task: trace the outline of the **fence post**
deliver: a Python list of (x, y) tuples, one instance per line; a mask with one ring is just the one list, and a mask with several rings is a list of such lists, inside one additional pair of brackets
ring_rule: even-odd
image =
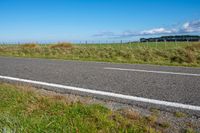
[(122, 39), (120, 43), (120, 49), (123, 43)]
[(177, 48), (177, 41), (175, 39), (175, 45)]
[(156, 48), (158, 48), (158, 40), (156, 38)]

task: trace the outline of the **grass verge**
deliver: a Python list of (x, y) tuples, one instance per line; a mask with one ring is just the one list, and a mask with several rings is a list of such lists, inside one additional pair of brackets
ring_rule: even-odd
[(42, 95), (32, 90), (28, 87), (22, 87), (1, 83), (0, 84), (0, 132), (28, 132), (32, 133), (45, 132), (71, 132), (90, 133), (99, 132), (120, 132), (143, 133), (147, 132), (151, 133), (158, 132), (162, 132), (164, 126), (159, 126), (156, 122), (156, 117), (152, 120), (142, 116), (138, 113), (125, 110), (113, 111), (101, 105), (97, 104), (84, 104), (80, 102), (70, 102), (66, 100), (62, 97), (51, 95), (47, 96)]
[(126, 44), (118, 45), (120, 44), (104, 45), (91, 44), (85, 45), (73, 45), (69, 43), (60, 43), (56, 45), (42, 45), (34, 44), (14, 45), (10, 45), (0, 46), (0, 56), (6, 56), (23, 57), (36, 58), (59, 59), (71, 60), (94, 61), (112, 62), (119, 63), (130, 63), (149, 64), (166, 65), (181, 66), (200, 67), (200, 43), (192, 43), (188, 44), (186, 43), (182, 43), (174, 44), (170, 42), (166, 44), (161, 43), (161, 44), (150, 43), (149, 45), (141, 43), (142, 44)]

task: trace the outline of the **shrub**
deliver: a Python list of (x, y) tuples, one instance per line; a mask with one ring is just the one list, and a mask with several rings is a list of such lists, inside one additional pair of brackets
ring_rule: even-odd
[(34, 48), (38, 47), (38, 44), (32, 43), (25, 43), (27, 44), (23, 44), (19, 46), (24, 49), (29, 48)]
[(65, 42), (61, 42), (63, 43), (59, 43), (55, 45), (51, 45), (50, 48), (58, 48), (65, 49), (69, 49), (73, 47), (71, 43)]

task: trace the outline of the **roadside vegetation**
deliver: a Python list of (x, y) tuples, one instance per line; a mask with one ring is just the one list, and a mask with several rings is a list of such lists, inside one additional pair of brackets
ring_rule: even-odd
[(102, 105), (96, 104), (86, 104), (79, 102), (70, 102), (65, 98), (61, 96), (57, 95), (44, 95), (34, 90), (27, 86), (16, 86), (4, 83), (0, 83), (0, 132), (27, 132), (31, 133), (46, 132), (71, 132), (82, 133), (109, 132), (120, 132), (143, 133), (157, 133), (162, 132), (170, 126), (168, 123), (158, 123), (156, 115), (145, 117), (136, 112), (128, 110), (117, 110), (113, 111), (107, 108)]
[(28, 57), (35, 58), (61, 59), (70, 60), (94, 61), (112, 62), (119, 63), (130, 63), (149, 64), (166, 65), (189, 66), (200, 67), (200, 42), (160, 42), (156, 43), (150, 42), (152, 43), (138, 43), (116, 44), (76, 44), (64, 43), (40, 45), (38, 44), (32, 44), (10, 45), (0, 45), (0, 56)]
[(187, 114), (186, 114), (182, 112), (175, 112), (174, 115), (175, 117), (180, 118), (187, 117)]

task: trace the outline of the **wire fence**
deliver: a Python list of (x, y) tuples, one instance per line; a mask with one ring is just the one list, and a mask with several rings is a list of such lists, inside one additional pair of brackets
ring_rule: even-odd
[(116, 44), (131, 43), (135, 43), (140, 41), (123, 40), (114, 40), (116, 41), (110, 40), (66, 40), (68, 41), (64, 40), (66, 41), (28, 41), (14, 42), (10, 41), (6, 42), (7, 41), (3, 42), (0, 42), (0, 45), (13, 44), (29, 44), (33, 43), (38, 44), (53, 44), (65, 42), (73, 44)]
[(186, 41), (182, 42), (178, 41), (173, 41), (169, 42), (165, 41), (159, 42), (149, 42), (151, 41), (141, 42), (139, 41), (123, 40), (112, 41), (108, 40), (99, 41), (89, 40), (84, 40), (79, 41), (68, 41), (52, 42), (48, 41), (28, 42), (0, 42), (0, 47), (22, 45), (25, 44), (37, 44), (41, 46), (47, 46), (55, 44), (64, 43), (69, 43), (73, 45), (84, 46), (114, 46), (120, 46), (137, 47), (148, 47), (163, 48), (178, 47), (187, 46), (198, 43), (200, 44), (200, 39), (198, 42)]

